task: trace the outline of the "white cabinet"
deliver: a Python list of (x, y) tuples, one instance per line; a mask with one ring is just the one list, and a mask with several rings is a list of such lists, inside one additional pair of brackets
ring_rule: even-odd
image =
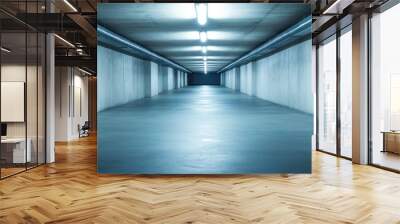
[(1, 144), (6, 144), (9, 146), (7, 147), (12, 147), (12, 162), (15, 163), (20, 163), (31, 162), (32, 158), (31, 148), (32, 146), (32, 142), (30, 138), (27, 139), (27, 146), (25, 151), (25, 138), (6, 138), (8, 139), (3, 139), (1, 140)]

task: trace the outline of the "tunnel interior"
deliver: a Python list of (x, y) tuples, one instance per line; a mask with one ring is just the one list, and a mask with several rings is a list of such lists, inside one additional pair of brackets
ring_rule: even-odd
[(243, 3), (237, 4), (224, 3), (108, 4), (98, 4), (98, 45), (97, 49), (98, 77), (98, 173), (149, 174), (232, 174), (255, 173), (311, 173), (311, 142), (313, 131), (314, 95), (312, 86), (311, 31), (311, 10), (308, 4)]

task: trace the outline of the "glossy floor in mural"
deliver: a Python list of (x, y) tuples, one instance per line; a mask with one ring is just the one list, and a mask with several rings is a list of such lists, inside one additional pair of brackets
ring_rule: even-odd
[(98, 138), (98, 169), (99, 173), (172, 174), (229, 174), (252, 173), (307, 173), (311, 171), (311, 139), (313, 124), (312, 115), (275, 104), (268, 101), (236, 92), (227, 88), (216, 86), (193, 86), (167, 92), (151, 98), (146, 98), (100, 112), (98, 116), (99, 127)]

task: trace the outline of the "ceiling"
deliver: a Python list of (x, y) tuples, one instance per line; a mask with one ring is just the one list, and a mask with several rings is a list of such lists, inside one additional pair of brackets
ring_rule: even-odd
[[(297, 22), (311, 13), (309, 5), (305, 4), (245, 3), (208, 3), (208, 20), (205, 26), (201, 26), (197, 23), (195, 5), (191, 3), (148, 4), (98, 4), (98, 24), (103, 26), (127, 38), (132, 41), (145, 47), (185, 67), (193, 72), (204, 72), (203, 59), (204, 55), (201, 51), (201, 46), (206, 44), (207, 50), (208, 72), (216, 71), (268, 40)], [(207, 30), (208, 38), (207, 43), (201, 43), (198, 35), (199, 30)]]

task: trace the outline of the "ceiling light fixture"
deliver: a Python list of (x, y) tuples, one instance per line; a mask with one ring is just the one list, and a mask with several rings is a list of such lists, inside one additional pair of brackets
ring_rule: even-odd
[(79, 70), (84, 73), (90, 76), (93, 75), (91, 73), (85, 70), (78, 67), (78, 71)]
[(203, 61), (207, 61), (207, 57), (205, 56), (203, 56)]
[(65, 4), (67, 4), (74, 12), (78, 12), (78, 10), (67, 0), (63, 0)]
[(204, 74), (207, 74), (207, 61), (204, 61)]
[(206, 31), (202, 31), (200, 32), (199, 33), (199, 37), (201, 42), (203, 42), (203, 43), (207, 41), (207, 32)]
[(204, 26), (207, 22), (208, 12), (208, 8), (207, 3), (199, 3), (195, 5), (196, 9), (197, 21), (199, 25)]
[(7, 53), (10, 53), (12, 51), (6, 48), (2, 47), (0, 48), (2, 52), (3, 51)]
[(207, 46), (202, 46), (201, 51), (202, 49), (202, 53), (206, 54), (207, 52)]
[(83, 55), (84, 51), (83, 53), (83, 49), (79, 48), (77, 48), (76, 51), (78, 54), (79, 55)]
[(62, 41), (66, 44), (73, 48), (75, 48), (75, 45), (74, 45), (70, 42), (60, 36), (56, 34), (53, 35)]

